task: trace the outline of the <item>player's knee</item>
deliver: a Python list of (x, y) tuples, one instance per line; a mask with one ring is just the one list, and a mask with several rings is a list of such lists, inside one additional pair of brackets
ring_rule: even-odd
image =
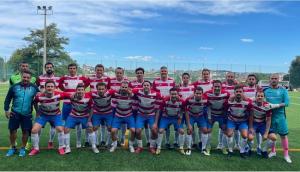
[(253, 134), (249, 134), (248, 136), (248, 140), (251, 141), (255, 138), (254, 137)]
[(273, 133), (271, 134), (269, 134), (268, 138), (273, 141), (276, 141), (277, 139), (276, 135)]
[(164, 130), (165, 129), (159, 129), (159, 134), (163, 134)]
[(184, 135), (184, 130), (183, 129), (179, 129), (178, 131), (180, 135)]
[(65, 129), (61, 126), (57, 127), (56, 128), (57, 132), (63, 132), (64, 130)]

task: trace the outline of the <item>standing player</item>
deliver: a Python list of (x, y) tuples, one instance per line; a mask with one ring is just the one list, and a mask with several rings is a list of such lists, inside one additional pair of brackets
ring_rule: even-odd
[(121, 126), (122, 123), (127, 124), (129, 129), (131, 133), (129, 143), (129, 151), (132, 153), (136, 152), (135, 151), (133, 145), (135, 137), (135, 122), (132, 111), (132, 106), (134, 102), (133, 95), (131, 90), (128, 85), (129, 84), (127, 81), (123, 81), (119, 90), (113, 97), (112, 104), (115, 109), (115, 115), (112, 124), (112, 145), (110, 152), (114, 152), (117, 147), (117, 134), (118, 130)]
[[(169, 90), (174, 87), (175, 87), (175, 82), (173, 78), (168, 77), (168, 70), (166, 66), (162, 66), (160, 69), (160, 77), (155, 79), (154, 78), (153, 85), (153, 89), (161, 94), (162, 98), (163, 97), (169, 96)], [(171, 148), (170, 141), (170, 131), (169, 126), (166, 130), (166, 146), (167, 148)], [(175, 131), (175, 143), (174, 145), (175, 147), (178, 142), (178, 132)], [(162, 115), (161, 113), (160, 115)]]
[(245, 159), (247, 151), (245, 149), (247, 144), (248, 130), (248, 120), (249, 116), (252, 106), (252, 104), (250, 100), (243, 100), (243, 87), (239, 85), (237, 85), (234, 90), (234, 96), (232, 101), (228, 101), (228, 109), (227, 130), (229, 154), (230, 155), (232, 155), (233, 151), (233, 133), (236, 128), (238, 128), (241, 134), (242, 138), (241, 144), (240, 147), (240, 156)]
[[(106, 88), (109, 89), (110, 87), (110, 78), (104, 74), (105, 69), (103, 65), (101, 64), (97, 64), (95, 67), (95, 74), (91, 76), (88, 78), (90, 85), (90, 91), (93, 92), (97, 92), (96, 84), (101, 83), (101, 82), (106, 84)], [(108, 125), (106, 124), (101, 123), (101, 132), (100, 145), (103, 146), (105, 145), (104, 137), (105, 135), (106, 129), (105, 125)], [(96, 131), (95, 130), (96, 140), (96, 144), (99, 145), (99, 132), (98, 127)], [(107, 139), (111, 138), (109, 137), (111, 136), (107, 136)], [(86, 145), (88, 144), (86, 143), (85, 143)]]
[(56, 86), (56, 84), (54, 80), (47, 80), (43, 85), (43, 89), (44, 89), (43, 93), (36, 95), (35, 100), (36, 117), (36, 121), (32, 129), (32, 134), (31, 136), (33, 144), (33, 148), (29, 154), (31, 156), (35, 155), (39, 153), (39, 134), (38, 134), (42, 127), (44, 127), (47, 122), (52, 123), (51, 125), (57, 129), (58, 133), (58, 139), (59, 145), (58, 152), (60, 155), (64, 155), (64, 151), (63, 146), (64, 146), (63, 123), (60, 108), (60, 100), (64, 99), (64, 94), (59, 92), (55, 92)]
[[(70, 143), (70, 129), (74, 129), (75, 127), (76, 126), (81, 124), (82, 128), (85, 129), (89, 127), (89, 133), (93, 133), (91, 122), (92, 110), (92, 98), (90, 94), (89, 93), (85, 93), (85, 85), (81, 83), (80, 83), (76, 86), (76, 90), (75, 93), (70, 96), (70, 100), (72, 108), (71, 112), (66, 121), (65, 126), (64, 132), (65, 136), (65, 153), (67, 154), (71, 152)], [(94, 153), (99, 153), (99, 151), (97, 148), (95, 144), (95, 140), (91, 139), (90, 141), (92, 145), (92, 149)], [(90, 135), (91, 138), (92, 134), (88, 134)]]
[[(87, 78), (81, 75), (77, 75), (77, 64), (73, 63), (71, 64), (69, 64), (68, 67), (69, 75), (66, 75), (60, 78), (59, 84), (59, 88), (65, 93), (70, 95), (75, 93), (76, 92), (76, 88), (78, 84), (84, 84), (85, 88), (89, 85)], [(64, 100), (62, 111), (62, 117), (65, 122), (72, 110), (72, 106), (70, 100)], [(79, 148), (81, 147), (81, 133), (82, 129), (80, 125), (77, 125), (76, 128), (77, 142), (76, 147)]]
[[(40, 75), (37, 79), (36, 83), (42, 93), (45, 89), (45, 85), (46, 81), (51, 80), (53, 80), (55, 84), (55, 90), (58, 87), (59, 83), (59, 81), (60, 77), (55, 76), (54, 73), (54, 66), (51, 62), (47, 62), (44, 67), (45, 68), (46, 74)], [(55, 135), (56, 130), (54, 125), (50, 122), (49, 124), (51, 125), (50, 129), (49, 134), (48, 149), (53, 149), (53, 142)]]
[[(277, 74), (272, 74), (270, 78), (270, 87), (265, 90), (265, 94), (267, 102), (274, 104), (279, 104), (284, 103), (285, 106), (272, 110), (271, 130), (277, 134), (279, 134), (281, 138), (281, 141), (284, 152), (284, 158), (286, 162), (291, 163), (292, 163), (291, 159), (288, 152), (288, 136), (287, 138), (288, 133), (288, 129), (287, 125), (285, 107), (287, 107), (289, 103), (289, 98), (287, 90), (283, 87), (278, 86), (279, 80), (279, 75)], [(275, 145), (274, 143), (272, 147), (273, 151), (269, 154), (269, 158), (270, 157), (276, 156), (275, 148)]]
[[(220, 80), (214, 80), (212, 90), (210, 90), (204, 93), (204, 98), (207, 99), (208, 103), (207, 114), (208, 118), (208, 122), (207, 126), (208, 130), (208, 139), (205, 151), (203, 153), (206, 155), (210, 155), (210, 144), (212, 129), (215, 122), (218, 122), (219, 127), (225, 134), (226, 130), (226, 120), (227, 102), (230, 96), (230, 93), (222, 89), (222, 84)], [(219, 140), (222, 140), (222, 150), (223, 154), (227, 154), (226, 147), (225, 149), (226, 139), (226, 135), (223, 134), (222, 138)]]
[[(26, 62), (21, 62), (19, 65), (19, 71), (18, 73), (11, 76), (9, 80), (9, 82), (10, 86), (11, 86), (22, 81), (22, 72), (25, 71), (29, 71), (29, 64)], [(33, 76), (31, 76), (30, 82), (34, 84), (35, 84), (36, 80), (37, 79)]]
[[(161, 151), (161, 145), (163, 137), (163, 134), (166, 129), (166, 128), (172, 124), (175, 130), (179, 131), (179, 145), (181, 146), (179, 150), (181, 154), (185, 154), (183, 147), (184, 141), (184, 133), (183, 129), (181, 129), (183, 124), (181, 123), (184, 112), (185, 105), (183, 100), (181, 99), (180, 98), (177, 90), (175, 87), (170, 89), (170, 95), (169, 97), (165, 97), (160, 107), (160, 109), (162, 112), (162, 114), (159, 125), (159, 130), (157, 142), (157, 147), (156, 154), (159, 155)], [(158, 120), (156, 120), (155, 122), (156, 126), (158, 124)]]
[(201, 129), (202, 135), (201, 141), (202, 143), (202, 150), (204, 154), (205, 152), (208, 156), (209, 154), (210, 153), (207, 154), (206, 147), (208, 139), (207, 121), (206, 117), (207, 105), (207, 99), (203, 99), (202, 97), (203, 93), (203, 89), (201, 87), (197, 87), (194, 91), (193, 95), (187, 98), (185, 102), (186, 102), (186, 110), (185, 114), (187, 129), (187, 151), (184, 153), (187, 155), (191, 155), (192, 137), (193, 127), (196, 122), (198, 127), (200, 131)]
[(182, 82), (179, 86), (179, 88), (178, 92), (182, 99), (185, 100), (189, 97), (193, 95), (194, 93), (194, 85), (192, 84), (190, 84), (190, 75), (187, 73), (183, 73), (182, 76)]
[[(5, 99), (4, 104), (4, 109), (6, 118), (10, 120), (9, 121), (8, 128), (10, 132), (10, 142), (11, 146), (6, 155), (7, 156), (11, 156), (17, 152), (16, 145), (15, 146), (17, 135), (17, 130), (21, 124), (22, 134), (22, 146), (19, 152), (19, 156), (25, 156), (26, 154), (25, 148), (28, 138), (30, 132), (32, 128), (32, 108), (33, 100), (38, 91), (38, 87), (30, 82), (31, 78), (31, 71), (22, 71), (22, 81), (10, 87)], [(12, 104), (11, 110), (9, 112), (11, 100)]]
[(151, 129), (150, 147), (149, 151), (153, 154), (155, 154), (155, 148), (156, 144), (155, 142), (157, 138), (157, 125), (155, 124), (155, 120), (159, 118), (159, 106), (158, 102), (161, 98), (160, 94), (157, 92), (152, 90), (151, 87), (151, 82), (149, 81), (144, 81), (143, 84), (143, 89), (134, 89), (133, 92), (135, 95), (135, 99), (137, 100), (137, 104), (138, 110), (136, 120), (136, 135), (138, 146), (135, 152), (138, 153), (142, 152), (143, 148), (142, 137), (142, 130), (144, 126), (149, 126)]

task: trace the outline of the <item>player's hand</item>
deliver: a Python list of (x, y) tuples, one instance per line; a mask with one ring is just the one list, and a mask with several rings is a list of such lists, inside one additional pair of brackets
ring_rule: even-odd
[(190, 123), (188, 126), (189, 131), (192, 131), (193, 129), (192, 125)]
[(254, 128), (249, 128), (250, 133), (252, 134), (256, 133), (254, 131)]
[(268, 138), (268, 133), (266, 133), (262, 136), (263, 138), (263, 140), (267, 140)]
[(157, 128), (158, 128), (156, 123), (154, 123), (152, 127), (153, 130), (157, 130)]
[(91, 127), (93, 126), (91, 121), (88, 121), (87, 125), (89, 128), (93, 128)]
[(8, 120), (12, 115), (12, 113), (8, 111), (4, 113), (6, 114), (5, 115)]
[(285, 107), (285, 103), (280, 103), (280, 107)]

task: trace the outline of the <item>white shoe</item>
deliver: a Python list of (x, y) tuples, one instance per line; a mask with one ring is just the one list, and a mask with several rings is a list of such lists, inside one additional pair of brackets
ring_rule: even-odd
[(133, 146), (129, 146), (129, 150), (131, 153), (135, 153), (135, 150)]
[(240, 145), (239, 144), (235, 144), (234, 146), (234, 150), (240, 150)]
[(191, 149), (187, 149), (186, 153), (185, 151), (185, 155), (186, 155), (190, 156), (191, 154)]
[(287, 163), (292, 163), (292, 161), (290, 157), (291, 156), (285, 156), (284, 158)]
[(276, 152), (270, 152), (268, 155), (269, 158), (271, 158), (276, 156)]
[(221, 150), (223, 147), (222, 143), (219, 143), (216, 148), (217, 150)]
[(114, 152), (116, 149), (116, 147), (114, 146), (112, 146), (109, 151), (112, 152)]
[(98, 154), (99, 152), (100, 151), (96, 148), (98, 147), (93, 147), (92, 150), (95, 154)]
[(76, 148), (81, 148), (82, 147), (81, 143), (77, 142), (79, 143), (76, 143)]
[(66, 147), (65, 150), (65, 154), (67, 154), (71, 152), (71, 151), (70, 147)]

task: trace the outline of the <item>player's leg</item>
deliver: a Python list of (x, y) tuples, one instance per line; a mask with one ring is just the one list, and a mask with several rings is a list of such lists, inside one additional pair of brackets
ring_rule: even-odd
[(150, 118), (149, 116), (148, 123), (150, 128), (151, 126), (151, 136), (149, 142), (150, 140), (149, 151), (150, 153), (154, 154), (156, 153), (155, 146), (156, 148), (156, 143), (158, 136), (158, 129), (153, 127), (155, 122), (155, 116), (151, 116)]
[(168, 127), (169, 125), (170, 127), (170, 121), (166, 118), (162, 117), (159, 124), (159, 128), (157, 142), (157, 147), (156, 154), (160, 154), (161, 150), (161, 146), (163, 138), (163, 135), (165, 131)]
[(120, 117), (115, 116), (113, 119), (112, 124), (111, 135), (112, 143), (111, 147), (109, 151), (112, 152), (114, 152), (116, 149), (118, 145), (117, 141), (118, 139), (118, 135), (117, 137), (118, 131), (118, 130), (121, 126), (122, 120)]
[(233, 137), (235, 128), (235, 123), (233, 121), (229, 120), (227, 120), (227, 127), (226, 131), (227, 139), (229, 155), (233, 153), (233, 145), (234, 147), (233, 143), (234, 145), (233, 141)]
[(130, 134), (129, 145), (129, 151), (132, 153), (136, 152), (135, 151), (134, 147), (135, 135), (135, 119), (133, 115), (132, 115), (128, 117), (126, 117), (125, 121), (126, 119), (126, 123), (130, 130)]
[(143, 150), (142, 133), (142, 130), (145, 125), (146, 117), (140, 116), (142, 115), (137, 114), (136, 119), (136, 125), (135, 123), (136, 129), (136, 133), (137, 147), (135, 151), (137, 153), (141, 153)]
[(27, 143), (29, 135), (30, 135), (32, 128), (32, 115), (27, 115), (29, 116), (19, 116), (21, 117), (21, 121), (20, 125), (21, 123), (22, 133), (22, 147), (19, 151), (19, 156), (24, 157), (26, 154), (25, 147)]
[(31, 131), (31, 138), (33, 146), (33, 147), (29, 154), (31, 156), (35, 155), (39, 153), (39, 137), (40, 135), (38, 134), (41, 129), (44, 124), (45, 126), (45, 122), (44, 121), (43, 123), (41, 118), (44, 118), (40, 116), (36, 121), (36, 122), (33, 126), (32, 130)]
[(279, 136), (280, 134), (282, 148), (283, 150), (284, 158), (287, 163), (292, 163), (292, 161), (289, 155), (288, 146), (289, 142), (288, 144), (288, 132), (289, 132), (288, 130), (286, 118), (283, 115), (282, 118), (281, 116), (279, 120), (278, 131)]
[(12, 115), (9, 119), (8, 130), (9, 128), (9, 133), (10, 145), (11, 145), (9, 150), (7, 152), (6, 156), (10, 156), (14, 155), (17, 151), (16, 146), (17, 130), (19, 128), (20, 122), (19, 115), (18, 115), (14, 113), (12, 113)]
[(169, 149), (171, 148), (170, 141), (170, 125), (166, 127), (168, 128), (165, 129), (165, 147)]
[(65, 142), (64, 140), (65, 144), (65, 153), (67, 154), (71, 152), (70, 143), (70, 129), (74, 129), (77, 124), (78, 126), (79, 120), (78, 122), (77, 118), (70, 116), (68, 116), (66, 121), (65, 123), (64, 132)]
[(248, 141), (248, 125), (246, 120), (245, 122), (241, 122), (239, 125), (239, 130), (241, 134), (242, 139), (240, 145), (240, 153), (241, 157), (245, 157), (246, 155), (246, 148)]

